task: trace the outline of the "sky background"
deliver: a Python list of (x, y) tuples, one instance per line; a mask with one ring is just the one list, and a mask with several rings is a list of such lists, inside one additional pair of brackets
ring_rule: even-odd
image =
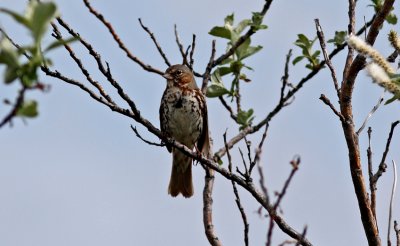
[[(20, 119), (15, 119), (12, 127), (3, 127), (0, 131), (0, 244), (5, 246), (162, 245), (207, 245), (202, 218), (202, 192), (204, 181), (204, 170), (199, 166), (194, 167), (195, 196), (191, 199), (171, 198), (167, 193), (172, 158), (166, 149), (147, 145), (137, 138), (130, 129), (131, 124), (138, 127), (141, 134), (149, 140), (159, 141), (141, 126), (93, 101), (87, 94), (75, 87), (42, 75), (40, 80), (51, 85), (50, 93), (31, 92), (27, 97), (39, 100), (40, 117), (24, 124)], [(307, 238), (315, 245), (367, 245), (365, 238), (349, 170), (346, 146), (339, 120), (318, 98), (322, 92), (337, 106), (334, 88), (328, 70), (324, 70), (304, 86), (291, 106), (286, 108), (272, 120), (261, 160), (270, 193), (281, 188), (291, 169), (289, 162), (295, 155), (301, 155), (301, 165), (281, 205), (285, 221), (299, 232), (307, 225)], [(92, 1), (92, 5), (110, 21), (129, 49), (146, 63), (162, 70), (167, 69), (148, 36), (137, 22), (138, 17), (153, 31), (171, 62), (180, 64), (181, 58), (175, 43), (173, 25), (177, 24), (181, 39), (187, 45), (191, 42), (192, 34), (196, 34), (195, 70), (203, 72), (210, 55), (212, 37), (207, 33), (213, 26), (222, 25), (225, 16), (234, 12), (236, 21), (251, 17), (251, 12), (260, 11), (264, 2), (236, 0), (192, 1), (174, 0), (116, 1)], [(319, 18), (327, 39), (333, 37), (335, 30), (345, 30), (347, 26), (347, 1), (326, 1), (308, 0), (298, 1), (280, 0), (273, 3), (263, 22), (270, 28), (253, 36), (252, 43), (264, 46), (262, 50), (246, 61), (255, 71), (246, 73), (253, 82), (243, 85), (243, 108), (254, 108), (257, 123), (274, 108), (278, 100), (285, 57), (289, 49), (293, 48), (293, 58), (302, 53), (293, 44), (300, 32), (315, 37), (314, 18)], [(145, 72), (136, 64), (127, 59), (101, 23), (90, 14), (81, 1), (58, 0), (61, 16), (94, 47), (110, 65), (112, 72), (145, 117), (158, 126), (158, 109), (165, 82), (161, 76)], [(215, 229), (223, 245), (243, 245), (243, 224), (235, 203), (230, 182), (216, 174), (214, 194), (214, 217)], [(399, 118), (399, 102), (380, 107), (367, 124), (373, 128), (373, 158), (375, 169), (380, 161), (391, 123)], [(356, 84), (353, 105), (355, 123), (358, 128), (377, 101), (383, 91), (361, 72)], [(208, 99), (209, 122), (216, 150), (223, 145), (222, 133), (227, 130), (228, 139), (239, 131), (217, 99)], [(259, 206), (245, 191), (238, 188), (250, 223), (250, 245), (261, 245), (265, 243), (269, 220), (256, 214)], [(391, 166), (378, 183), (377, 211), (382, 240), (386, 239), (388, 210), (393, 173)], [(77, 66), (69, 58), (65, 50), (61, 49), (50, 54), (56, 69), (73, 78), (85, 81)], [(30, 40), (25, 29), (15, 25), (8, 16), (0, 15), (0, 25), (17, 41), (23, 44)], [(374, 14), (369, 1), (358, 1), (357, 30)], [(96, 72), (96, 64), (76, 42), (73, 46), (95, 78), (106, 85), (106, 80)], [(302, 63), (290, 67), (290, 82), (296, 83), (309, 72)], [(376, 46), (385, 56), (393, 52), (385, 40), (389, 28), (399, 30), (398, 26), (383, 29)], [(400, 163), (399, 134), (397, 129), (386, 162), (393, 159)], [(0, 6), (22, 12), (27, 1), (15, 0), (0, 0)], [(365, 129), (360, 138), (363, 167), (366, 172), (367, 133)], [(16, 86), (1, 86), (0, 99), (15, 97)], [(344, 52), (333, 59), (340, 79), (345, 58)], [(289, 238), (276, 228), (274, 232), (273, 246)], [(217, 56), (224, 52), (225, 40), (217, 39)], [(395, 199), (394, 218), (400, 219), (400, 199)], [(232, 150), (236, 165), (242, 166), (237, 147)], [(254, 149), (261, 137), (260, 133), (250, 137)], [(0, 114), (4, 115), (10, 109), (2, 104)], [(45, 42), (52, 42), (49, 34)]]

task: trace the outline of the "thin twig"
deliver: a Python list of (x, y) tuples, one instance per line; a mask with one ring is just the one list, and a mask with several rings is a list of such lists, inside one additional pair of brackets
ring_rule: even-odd
[[(235, 183), (234, 181), (231, 181), (235, 197), (235, 201), (241, 215), (244, 227), (244, 242), (246, 246), (250, 245), (249, 244), (249, 240), (248, 236), (249, 230), (249, 224), (247, 220), (247, 216), (241, 203), (240, 197)], [(232, 159), (230, 154), (228, 150), (227, 154), (228, 162), (228, 169), (232, 174)], [(226, 139), (226, 131), (223, 135), (224, 142), (225, 146), (227, 144)]]
[(12, 108), (8, 114), (1, 120), (0, 124), (0, 128), (1, 128), (8, 123), (15, 117), (19, 109), (22, 105), (24, 101), (24, 96), (27, 88), (24, 85), (18, 92), (18, 94), (14, 104), (13, 104)]
[(393, 170), (393, 181), (391, 195), (389, 208), (388, 225), (387, 240), (388, 246), (391, 246), (390, 234), (391, 228), (392, 215), (392, 211), (394, 203), (395, 194), (397, 185), (397, 173), (396, 164), (394, 160), (392, 160)]
[(222, 104), (229, 113), (231, 118), (236, 122), (237, 122), (237, 117), (235, 113), (234, 114), (233, 110), (228, 104), (225, 99), (221, 96), (218, 97)]
[[(350, 35), (354, 34), (355, 30), (355, 15), (356, 1), (354, 0), (349, 0), (348, 3), (349, 3), (348, 12), (349, 21), (347, 33)], [(346, 60), (345, 65), (343, 72), (343, 78), (347, 78), (348, 73), (351, 65), (353, 61), (354, 50), (352, 47), (348, 46), (348, 52)], [(345, 81), (341, 82), (344, 83), (345, 83)]]
[(88, 9), (99, 21), (105, 25), (109, 32), (120, 48), (124, 51), (128, 58), (129, 58), (140, 66), (145, 70), (149, 72), (156, 73), (160, 75), (162, 75), (165, 73), (158, 69), (154, 68), (140, 60), (139, 58), (132, 54), (116, 33), (113, 27), (104, 17), (104, 16), (94, 9), (91, 5), (89, 1), (90, 0), (83, 0), (83, 1), (85, 5)]
[(95, 51), (92, 45), (86, 41), (79, 35), (65, 22), (64, 22), (62, 18), (58, 17), (57, 20), (60, 25), (65, 29), (73, 36), (79, 38), (80, 43), (87, 49), (89, 53), (95, 60), (98, 66), (99, 71), (105, 76), (110, 83), (117, 91), (121, 98), (129, 105), (131, 109), (134, 114), (139, 115), (140, 113), (137, 108), (133, 100), (125, 93), (123, 89), (120, 85), (113, 77), (111, 73), (110, 68), (108, 63), (106, 63), (107, 68), (103, 64), (103, 62), (99, 53)]
[[(257, 165), (259, 174), (260, 177), (259, 182), (261, 189), (262, 190), (267, 201), (269, 201), (269, 199), (267, 187), (265, 181), (263, 170), (262, 166), (260, 162), (262, 150), (262, 147), (267, 135), (268, 127), (269, 129), (269, 124), (266, 124), (264, 133), (258, 146), (258, 147), (255, 152), (256, 152), (254, 159), (251, 166), (250, 167), (249, 173), (251, 174), (252, 168), (253, 170), (254, 165)], [(272, 210), (272, 214), (276, 212)], [(271, 214), (270, 212), (270, 216), (272, 216)]]
[(244, 178), (250, 182), (252, 182), (252, 179), (251, 179), (249, 171), (245, 160), (244, 157), (242, 150), (239, 147), (238, 149), (241, 156), (242, 161), (245, 171), (244, 173), (240, 171), (238, 167), (236, 168), (238, 169), (236, 169), (238, 173), (242, 175)]
[(157, 40), (154, 35), (154, 33), (150, 31), (150, 29), (143, 24), (141, 18), (138, 19), (141, 26), (149, 35), (157, 49), (159, 53), (162, 57), (166, 65), (169, 67), (171, 66), (171, 64), (163, 51)]
[(368, 168), (369, 180), (370, 180), (369, 184), (370, 188), (371, 196), (370, 194), (371, 200), (371, 209), (373, 214), (376, 220), (376, 189), (373, 184), (375, 183), (373, 181), (372, 183), (373, 175), (372, 156), (373, 152), (372, 154), (371, 141), (372, 129), (373, 128), (369, 127), (367, 132), (368, 134), (368, 146), (367, 150)]
[(192, 37), (192, 42), (190, 54), (189, 68), (193, 70), (194, 58), (193, 58), (196, 42), (196, 36), (194, 33)]
[(390, 146), (394, 131), (395, 127), (400, 123), (400, 121), (396, 121), (392, 123), (391, 127), (387, 141), (385, 149), (383, 153), (382, 158), (377, 171), (373, 176), (372, 178), (372, 182), (374, 185), (374, 189), (376, 189), (376, 185), (378, 181), (378, 180), (386, 170), (387, 166), (385, 162), (387, 154), (388, 154)]
[(204, 73), (202, 76), (203, 78), (201, 89), (201, 90), (204, 95), (206, 94), (208, 81), (210, 80), (210, 76), (212, 68), (212, 66), (214, 59), (216, 51), (215, 44), (216, 46), (216, 42), (214, 39), (212, 42), (211, 53), (209, 61)]
[(292, 50), (291, 48), (286, 56), (286, 59), (284, 69), (284, 74), (281, 79), (282, 83), (280, 95), (280, 103), (283, 103), (284, 98), (285, 94), (285, 91), (286, 87), (289, 83), (289, 67), (290, 59), (292, 55)]
[[(254, 126), (248, 127), (243, 130), (233, 137), (228, 141), (228, 148), (231, 148), (240, 141), (246, 136), (254, 133), (259, 131), (266, 123), (271, 121), (277, 113), (278, 113), (294, 98), (295, 94), (323, 68), (325, 64), (325, 60), (323, 60), (315, 67), (317, 68), (313, 70), (307, 75), (303, 78), (290, 90), (289, 90), (284, 99), (279, 102), (272, 111), (269, 112), (264, 119)], [(336, 47), (329, 55), (330, 60), (335, 56), (346, 47), (347, 47), (347, 43), (343, 43), (343, 44)], [(215, 160), (219, 160), (226, 152), (226, 148), (222, 146), (214, 155)], [(368, 24), (364, 27), (360, 28), (356, 35), (360, 35), (365, 31), (367, 27), (371, 26), (373, 19), (366, 23)]]
[[(72, 48), (68, 44), (64, 44), (65, 49), (68, 51), (70, 56), (78, 66), (80, 69), (82, 73), (86, 78), (99, 92), (108, 102), (115, 105), (115, 103), (111, 97), (107, 94), (101, 85), (98, 81), (93, 80), (89, 72), (85, 67), (82, 62), (76, 55)], [(54, 23), (51, 23), (51, 24), (53, 28), (53, 37), (57, 39), (58, 40), (62, 40), (63, 37), (62, 37), (61, 33), (58, 28)]]
[(341, 121), (343, 122), (345, 120), (342, 114), (337, 110), (336, 109), (332, 104), (328, 98), (323, 94), (322, 93), (319, 99), (324, 102), (327, 106), (329, 106), (334, 113), (334, 114), (338, 116), (340, 120)]
[[(260, 162), (262, 150), (263, 145), (267, 136), (267, 133), (269, 128), (269, 124), (268, 122), (265, 126), (265, 129), (262, 136), (259, 144), (255, 152), (255, 155), (253, 160), (250, 159), (250, 165), (249, 173), (251, 176), (251, 173), (253, 169), (256, 164), (256, 163)], [(248, 157), (250, 158), (250, 156)]]
[[(256, 33), (256, 28), (255, 30), (252, 26), (245, 34), (238, 38), (238, 39), (231, 47), (228, 51), (219, 57), (213, 62), (212, 67), (214, 67), (221, 64), (222, 62), (233, 54), (241, 44), (242, 44), (249, 38), (254, 34)], [(259, 12), (261, 17), (264, 17), (267, 12), (269, 9), (273, 1), (274, 0), (265, 0), (265, 3), (261, 12)]]
[(183, 59), (182, 65), (183, 64), (188, 65), (187, 56), (183, 47), (183, 45), (180, 40), (177, 28), (177, 26), (175, 23), (174, 28), (175, 40), (179, 50)]
[[(307, 231), (307, 225), (306, 225), (303, 230), (302, 237), (303, 238), (305, 238)], [(299, 242), (298, 240), (295, 246), (299, 246), (301, 243), (300, 239)]]
[(365, 119), (362, 125), (356, 133), (358, 135), (360, 134), (365, 127), (367, 123), (367, 122), (371, 116), (375, 113), (380, 106), (384, 99), (384, 95), (383, 92), (379, 99), (377, 103), (369, 113)]
[(136, 136), (144, 142), (150, 145), (161, 147), (167, 146), (163, 143), (158, 143), (152, 142), (143, 138), (139, 133), (137, 129), (137, 128), (132, 125), (131, 124), (131, 129), (132, 129)]
[(282, 200), (285, 195), (291, 181), (297, 171), (300, 164), (300, 157), (295, 157), (290, 163), (292, 167), (291, 173), (289, 175), (285, 182), (283, 187), (280, 193), (278, 193), (278, 197), (273, 206), (273, 210), (276, 212), (274, 214), (270, 214), (270, 220), (269, 227), (267, 235), (267, 241), (266, 246), (270, 246), (272, 242), (272, 234), (274, 226), (273, 220), (273, 216), (275, 215), (278, 208)]
[(321, 48), (323, 53), (326, 64), (330, 70), (331, 72), (331, 76), (333, 80), (335, 89), (337, 94), (338, 98), (340, 98), (340, 90), (338, 80), (337, 78), (335, 69), (331, 61), (327, 52), (326, 44), (325, 40), (324, 33), (321, 26), (320, 27), (319, 19), (315, 19), (315, 22), (317, 31), (317, 35), (319, 39)]

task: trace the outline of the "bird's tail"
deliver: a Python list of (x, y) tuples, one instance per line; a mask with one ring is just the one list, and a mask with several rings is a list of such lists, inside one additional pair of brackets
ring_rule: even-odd
[(170, 181), (169, 183), (168, 192), (172, 197), (176, 197), (177, 195), (182, 194), (186, 199), (192, 196), (194, 192), (193, 190), (192, 175), (192, 158), (187, 156), (181, 152), (177, 149), (173, 149), (173, 161)]

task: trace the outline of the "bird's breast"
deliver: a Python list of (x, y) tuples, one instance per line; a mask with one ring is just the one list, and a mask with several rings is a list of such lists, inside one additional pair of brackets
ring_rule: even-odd
[(166, 125), (166, 129), (169, 134), (177, 140), (187, 145), (193, 145), (187, 147), (193, 147), (194, 142), (196, 142), (202, 130), (203, 122), (202, 112), (201, 108), (204, 106), (202, 101), (198, 94), (195, 90), (178, 90), (172, 89), (164, 94), (165, 109), (164, 110), (167, 123)]

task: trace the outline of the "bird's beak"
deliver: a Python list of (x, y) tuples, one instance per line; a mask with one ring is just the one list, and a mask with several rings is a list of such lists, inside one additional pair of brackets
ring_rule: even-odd
[(173, 76), (169, 73), (164, 73), (162, 76), (168, 80), (173, 80)]

